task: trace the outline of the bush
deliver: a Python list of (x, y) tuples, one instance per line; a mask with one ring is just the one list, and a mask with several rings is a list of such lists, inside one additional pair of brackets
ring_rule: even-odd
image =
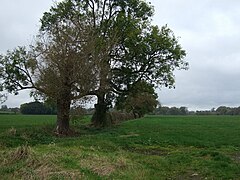
[(110, 119), (108, 120), (112, 122), (112, 124), (116, 124), (121, 122), (124, 121), (135, 119), (135, 117), (133, 113), (129, 113), (116, 111), (111, 111), (113, 112), (108, 112), (107, 114), (107, 118)]

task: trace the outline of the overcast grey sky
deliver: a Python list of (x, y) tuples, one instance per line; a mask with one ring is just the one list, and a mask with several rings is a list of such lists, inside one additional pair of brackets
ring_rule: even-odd
[[(173, 30), (176, 36), (180, 37), (179, 41), (184, 49), (188, 52), (186, 59), (190, 65), (189, 71), (179, 71), (175, 72), (176, 78), (176, 88), (171, 90), (164, 88), (158, 91), (161, 104), (169, 106), (186, 106), (193, 110), (198, 109), (208, 109), (222, 105), (233, 106), (240, 106), (240, 25), (240, 1), (236, 0), (203, 0), (199, 1), (193, 0), (150, 0), (155, 7), (155, 15), (152, 23), (162, 26), (166, 24)], [(43, 13), (48, 10), (53, 3), (51, 0), (40, 0), (36, 1), (30, 0), (0, 0), (1, 4), (0, 9), (0, 53), (4, 53), (8, 49), (12, 49), (17, 46), (30, 44), (39, 27), (39, 20)], [(23, 92), (16, 96), (9, 96), (8, 101), (5, 103), (10, 107), (14, 107), (26, 102), (30, 101), (28, 93)]]

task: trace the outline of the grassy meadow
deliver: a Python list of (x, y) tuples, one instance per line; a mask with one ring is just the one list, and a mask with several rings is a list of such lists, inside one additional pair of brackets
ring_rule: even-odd
[(123, 122), (123, 123), (109, 129), (94, 129), (87, 126), (90, 120), (88, 116), (81, 120), (72, 122), (72, 125), (77, 133), (75, 137), (68, 137), (62, 138), (54, 136), (53, 131), (56, 116), (0, 115), (0, 179), (147, 179), (240, 179), (240, 116), (147, 116), (141, 119)]

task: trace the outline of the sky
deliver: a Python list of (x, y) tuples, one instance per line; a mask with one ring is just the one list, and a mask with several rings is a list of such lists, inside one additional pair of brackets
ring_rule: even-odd
[[(240, 33), (240, 1), (234, 0), (203, 0), (199, 1), (193, 0), (152, 0), (150, 1), (155, 8), (155, 14), (153, 18), (153, 24), (160, 26), (167, 24), (173, 31), (176, 37), (179, 37), (179, 41), (183, 48), (187, 53), (185, 60), (189, 62), (189, 70), (176, 71), (175, 76), (176, 82), (175, 89), (161, 88), (157, 90), (159, 96), (159, 100), (163, 106), (177, 106), (175, 107), (185, 106), (192, 110), (201, 110), (215, 108), (223, 105), (228, 106), (240, 106)], [(53, 2), (50, 0), (40, 0), (36, 1), (30, 0), (0, 0), (1, 4), (0, 9), (0, 53), (5, 53), (8, 49), (12, 49), (20, 45), (30, 45), (40, 26), (39, 20), (42, 16), (44, 12), (48, 11)], [(10, 95), (5, 103), (9, 107), (16, 107), (23, 103), (31, 101), (27, 91), (23, 91), (17, 96)]]

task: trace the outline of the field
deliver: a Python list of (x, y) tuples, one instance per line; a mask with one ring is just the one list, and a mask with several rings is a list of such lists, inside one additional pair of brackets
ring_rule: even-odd
[(56, 116), (34, 116), (12, 115), (0, 115), (0, 179), (148, 179), (240, 179), (240, 117), (236, 116), (178, 116), (174, 117), (170, 116), (150, 116), (137, 120), (128, 121), (109, 129), (99, 130), (87, 127), (90, 117), (71, 123), (77, 133), (75, 137), (59, 138), (53, 135), (52, 131), (55, 121)]

